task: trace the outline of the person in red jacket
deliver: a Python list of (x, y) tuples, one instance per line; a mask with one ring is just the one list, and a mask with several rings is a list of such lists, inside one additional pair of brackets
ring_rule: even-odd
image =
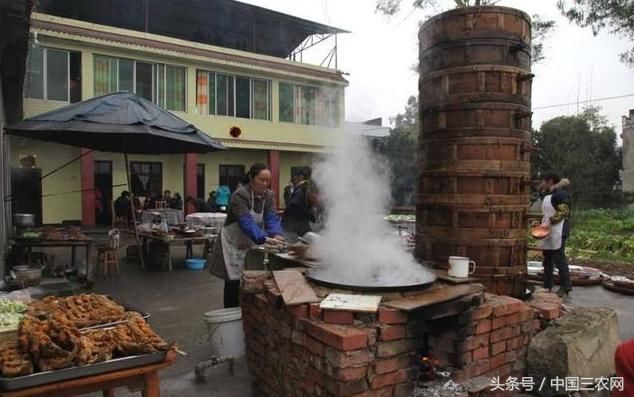
[(634, 337), (618, 346), (615, 355), (615, 365), (617, 377), (623, 378), (623, 390), (612, 390), (610, 394), (614, 397), (630, 397), (634, 396)]

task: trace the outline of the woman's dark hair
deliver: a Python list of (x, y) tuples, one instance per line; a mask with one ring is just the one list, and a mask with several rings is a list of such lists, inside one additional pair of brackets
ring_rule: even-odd
[(268, 166), (262, 163), (257, 163), (252, 166), (249, 171), (247, 175), (249, 180), (251, 180), (257, 176), (261, 172), (268, 169)]
[(310, 167), (302, 167), (297, 173), (296, 175), (299, 176), (303, 177), (306, 180), (310, 179), (312, 174), (312, 171)]
[(545, 181), (549, 181), (549, 180), (556, 184), (560, 182), (561, 180), (561, 179), (557, 174), (553, 173), (547, 173), (543, 175), (542, 179)]

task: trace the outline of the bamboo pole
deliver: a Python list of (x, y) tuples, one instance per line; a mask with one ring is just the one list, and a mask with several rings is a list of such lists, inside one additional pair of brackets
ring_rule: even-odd
[(143, 251), (140, 241), (136, 221), (136, 210), (134, 204), (134, 197), (132, 194), (131, 180), (131, 176), (129, 167), (128, 154), (124, 153), (126, 173), (128, 188), (131, 195), (131, 202), (133, 225), (136, 243), (137, 244), (139, 259), (142, 267), (145, 271), (145, 266), (144, 262)]

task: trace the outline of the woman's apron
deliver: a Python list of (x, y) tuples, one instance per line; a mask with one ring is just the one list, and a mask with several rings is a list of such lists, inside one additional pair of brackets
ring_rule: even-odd
[(546, 224), (550, 225), (550, 234), (545, 238), (540, 241), (540, 248), (543, 250), (559, 250), (562, 245), (562, 240), (564, 220), (556, 224), (551, 224), (550, 219), (552, 217), (556, 214), (556, 210), (552, 204), (552, 194), (551, 194), (544, 197), (542, 204), (542, 210), (543, 216), (542, 221), (542, 225)]
[[(233, 224), (223, 227), (221, 231), (221, 240), (224, 259), (227, 275), (229, 280), (239, 280), (243, 272), (245, 262), (245, 258), (247, 251), (257, 245), (242, 231), (238, 222), (234, 222)], [(254, 197), (252, 192), (251, 197), (251, 206), (250, 215), (259, 227), (263, 226), (264, 204), (261, 213), (254, 212)]]

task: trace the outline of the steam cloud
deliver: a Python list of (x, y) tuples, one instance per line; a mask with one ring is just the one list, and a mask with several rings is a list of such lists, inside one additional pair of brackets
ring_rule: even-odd
[(327, 210), (326, 223), (321, 237), (316, 244), (316, 253), (324, 267), (320, 272), (322, 278), (342, 284), (394, 286), (426, 283), (435, 280), (435, 275), (417, 262), (407, 251), (389, 223), (384, 218), (391, 200), (389, 178), (390, 172), (386, 162), (372, 154), (366, 140), (351, 134), (345, 134), (337, 146), (333, 155), (316, 165), (313, 176), (320, 188)]

